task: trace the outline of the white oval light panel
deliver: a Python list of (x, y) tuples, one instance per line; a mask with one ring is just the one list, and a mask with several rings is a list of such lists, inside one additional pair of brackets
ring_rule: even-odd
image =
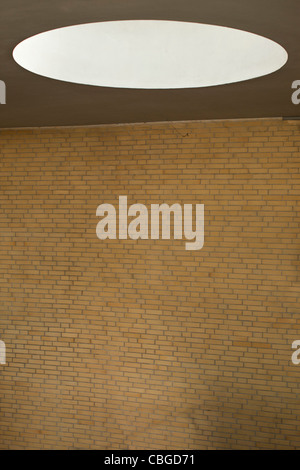
[(123, 20), (83, 24), (65, 27), (41, 33), (27, 39), (18, 44), (13, 51), (13, 57), (20, 66), (36, 74), (63, 81), (96, 86), (138, 89), (170, 89), (204, 87), (233, 83), (266, 75), (278, 70), (286, 63), (288, 56), (284, 48), (270, 39), (248, 32), (220, 26), (197, 23), (159, 20)]

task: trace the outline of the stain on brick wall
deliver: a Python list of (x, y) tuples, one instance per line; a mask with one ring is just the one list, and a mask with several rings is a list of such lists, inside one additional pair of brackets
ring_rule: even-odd
[[(266, 120), (165, 123), (99, 127), (2, 130), (0, 134), (1, 168), (0, 268), (1, 290), (0, 315), (1, 321), (0, 338), (6, 344), (6, 365), (0, 365), (1, 384), (0, 449), (261, 449), (296, 449), (300, 439), (299, 367), (291, 363), (292, 341), (300, 339), (299, 224), (300, 127), (298, 121)], [(128, 195), (128, 203), (205, 204), (205, 245), (200, 251), (186, 251), (182, 240), (99, 240), (96, 235), (96, 207), (104, 202), (117, 205), (119, 195)]]

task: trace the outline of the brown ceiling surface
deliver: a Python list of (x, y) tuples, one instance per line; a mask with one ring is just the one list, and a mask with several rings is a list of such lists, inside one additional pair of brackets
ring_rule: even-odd
[[(0, 0), (0, 80), (5, 81), (7, 90), (6, 104), (0, 106), (0, 127), (64, 126), (161, 121), (249, 118), (260, 117), (295, 117), (300, 115), (300, 105), (294, 105), (291, 100), (291, 82), (300, 79), (300, 0), (50, 0)], [(158, 19), (195, 22), (213, 24), (241, 29), (267, 37), (281, 44), (289, 53), (289, 60), (283, 68), (267, 76), (238, 83), (214, 87), (174, 90), (135, 90), (88, 86), (68, 83), (39, 76), (25, 70), (15, 63), (12, 57), (12, 51), (19, 42), (34, 34), (60, 27), (83, 23), (130, 19)]]

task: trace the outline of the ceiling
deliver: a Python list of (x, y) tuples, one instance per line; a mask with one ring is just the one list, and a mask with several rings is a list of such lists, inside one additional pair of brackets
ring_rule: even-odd
[[(278, 117), (300, 117), (300, 105), (294, 105), (291, 100), (293, 81), (300, 80), (300, 26), (299, 21), (300, 7), (299, 0), (50, 0), (0, 0), (0, 79), (6, 83), (6, 105), (0, 105), (0, 128), (24, 127), (90, 125), (166, 121)], [(144, 19), (186, 21), (212, 24), (240, 29), (264, 36), (277, 42), (285, 48), (289, 55), (289, 60), (283, 68), (269, 75), (243, 82), (213, 87), (170, 90), (139, 90), (89, 86), (63, 82), (32, 74), (19, 66), (12, 58), (12, 51), (17, 44), (28, 37), (51, 29), (83, 23), (130, 19)]]

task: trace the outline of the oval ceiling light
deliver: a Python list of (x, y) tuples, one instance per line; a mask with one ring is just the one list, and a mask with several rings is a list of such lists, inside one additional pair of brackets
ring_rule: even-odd
[(96, 86), (141, 89), (170, 89), (204, 87), (232, 83), (267, 75), (279, 69), (286, 63), (288, 56), (284, 48), (270, 39), (248, 32), (221, 26), (187, 22), (156, 20), (124, 20), (82, 24), (60, 28), (38, 34), (23, 41), (14, 48), (13, 57), (20, 66), (36, 74), (63, 81)]

